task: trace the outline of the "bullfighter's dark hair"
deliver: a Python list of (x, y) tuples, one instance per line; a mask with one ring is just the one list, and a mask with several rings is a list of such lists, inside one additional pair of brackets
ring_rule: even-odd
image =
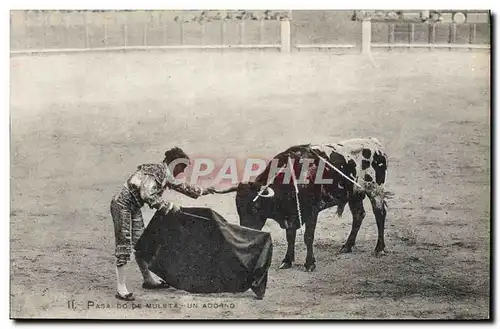
[(185, 159), (190, 159), (188, 155), (180, 148), (176, 146), (170, 149), (165, 152), (165, 157), (164, 162), (170, 162), (172, 161), (180, 158)]

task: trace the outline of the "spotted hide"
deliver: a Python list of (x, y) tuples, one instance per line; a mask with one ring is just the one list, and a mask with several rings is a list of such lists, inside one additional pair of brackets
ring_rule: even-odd
[[(305, 225), (304, 240), (307, 250), (305, 265), (306, 271), (312, 271), (315, 267), (313, 244), (318, 215), (322, 210), (337, 206), (337, 213), (340, 217), (348, 203), (353, 219), (351, 231), (341, 251), (350, 253), (355, 244), (358, 231), (365, 216), (363, 201), (365, 197), (369, 198), (375, 216), (378, 232), (375, 254), (382, 254), (385, 248), (384, 231), (386, 212), (386, 199), (390, 194), (384, 190), (387, 176), (387, 157), (380, 142), (376, 138), (346, 140), (339, 143), (326, 145), (315, 145), (309, 144), (293, 146), (278, 154), (273, 159), (279, 168), (284, 168), (290, 161), (293, 165), (293, 173), (299, 180), (297, 186), (301, 217), (299, 221), (296, 190), (291, 180), (287, 180), (286, 171), (273, 176), (271, 161), (263, 172), (253, 182), (245, 183), (217, 192), (224, 193), (236, 191), (236, 205), (241, 225), (261, 230), (268, 218), (275, 220), (286, 232), (288, 248), (280, 268), (289, 268), (295, 260), (295, 248), (296, 230)], [(272, 197), (255, 197), (266, 189), (271, 189), (274, 193)], [(309, 159), (309, 164), (303, 161)], [(334, 170), (332, 166), (339, 170)]]

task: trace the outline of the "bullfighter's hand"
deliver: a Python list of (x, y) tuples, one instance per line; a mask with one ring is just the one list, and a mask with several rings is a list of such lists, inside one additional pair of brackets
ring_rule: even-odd
[(179, 207), (174, 204), (173, 203), (172, 208), (170, 211), (171, 214), (175, 214), (181, 211)]
[(172, 213), (176, 213), (176, 212), (180, 211), (179, 207), (178, 207), (174, 204), (167, 204), (159, 209), (160, 212), (164, 215), (166, 215)]
[(203, 195), (213, 194), (216, 193), (216, 189), (212, 187), (209, 187), (205, 189), (202, 194)]

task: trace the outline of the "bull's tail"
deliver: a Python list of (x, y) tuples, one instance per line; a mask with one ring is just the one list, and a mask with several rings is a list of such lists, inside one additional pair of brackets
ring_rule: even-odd
[(387, 200), (390, 199), (392, 199), (395, 195), (395, 193), (394, 192), (385, 190), (383, 193), (383, 203), (386, 209), (387, 208), (388, 208)]
[(395, 193), (391, 191), (387, 191), (387, 190), (383, 192), (383, 198), (386, 199), (392, 199), (395, 195)]
[(236, 192), (238, 188), (239, 184), (235, 185), (234, 185), (227, 188), (223, 189), (214, 190), (214, 193), (219, 194), (225, 194), (233, 192)]

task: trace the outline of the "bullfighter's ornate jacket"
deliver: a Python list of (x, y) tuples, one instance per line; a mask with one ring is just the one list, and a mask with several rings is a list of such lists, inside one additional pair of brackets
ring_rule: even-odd
[(134, 199), (136, 205), (140, 208), (146, 203), (153, 209), (161, 209), (163, 206), (169, 208), (173, 205), (163, 200), (162, 195), (166, 188), (169, 188), (195, 199), (203, 195), (203, 188), (176, 181), (166, 164), (162, 163), (157, 164), (145, 164), (138, 166), (136, 172), (131, 175), (124, 185)]

